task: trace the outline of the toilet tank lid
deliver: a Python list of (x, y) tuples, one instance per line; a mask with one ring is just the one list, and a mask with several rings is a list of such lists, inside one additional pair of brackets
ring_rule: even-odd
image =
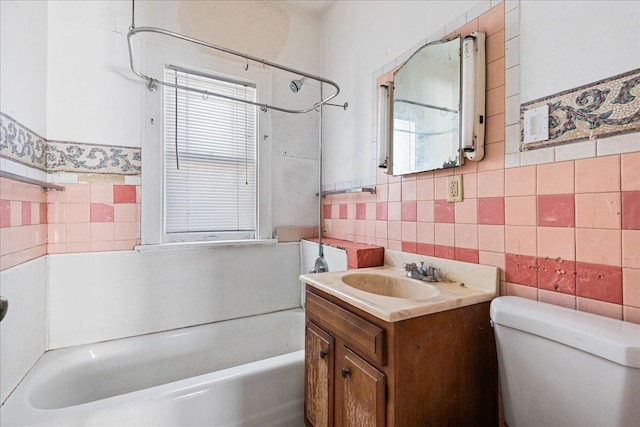
[(640, 368), (640, 324), (622, 321), (528, 299), (510, 296), (505, 296), (493, 299), (490, 309), (490, 315), (494, 324), (502, 325), (546, 338), (590, 353), (628, 367)]

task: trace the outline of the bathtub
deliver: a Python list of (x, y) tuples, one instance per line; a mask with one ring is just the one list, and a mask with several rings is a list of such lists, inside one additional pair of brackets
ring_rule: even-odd
[(304, 314), (301, 308), (176, 330), (46, 352), (6, 401), (0, 410), (0, 426), (187, 426), (303, 426)]

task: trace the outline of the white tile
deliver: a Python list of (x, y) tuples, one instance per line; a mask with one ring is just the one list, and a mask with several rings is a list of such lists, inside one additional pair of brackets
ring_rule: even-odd
[(491, 7), (493, 7), (497, 5), (498, 5), (504, 1), (502, 0), (491, 0)]
[(505, 42), (505, 68), (508, 69), (520, 64), (520, 38), (521, 37), (517, 36)]
[(50, 182), (54, 183), (65, 184), (74, 184), (78, 182), (78, 174), (72, 173), (60, 172), (62, 173), (54, 173), (50, 174)]
[(402, 65), (408, 60), (411, 55), (412, 52), (409, 50), (407, 50), (397, 57), (396, 57), (395, 61), (395, 65), (397, 66), (401, 66)]
[(0, 166), (3, 171), (17, 175), (23, 176), (27, 176), (27, 166), (10, 160), (3, 158), (0, 161)]
[(514, 96), (507, 97), (505, 103), (505, 125), (520, 124), (520, 95), (512, 95)]
[(467, 23), (466, 16), (466, 14), (462, 14), (456, 18), (445, 25), (445, 34), (449, 34), (454, 32)]
[(428, 43), (441, 40), (445, 37), (447, 33), (445, 27), (442, 27), (437, 30), (427, 37), (427, 41)]
[(505, 70), (505, 97), (516, 95), (520, 93), (520, 66), (519, 65)]
[(505, 3), (505, 11), (506, 13), (511, 11), (517, 8), (519, 8), (520, 0), (506, 0)]
[(505, 14), (505, 40), (509, 40), (520, 35), (520, 8), (515, 9), (510, 11)]
[(555, 158), (553, 146), (552, 147), (544, 148), (527, 151), (520, 153), (520, 162), (521, 166), (537, 164), (549, 163), (553, 163)]
[(596, 155), (596, 141), (587, 140), (585, 141), (581, 141), (569, 144), (560, 145), (555, 147), (556, 151), (556, 162), (564, 161), (595, 157)]
[(511, 154), (506, 154), (505, 157), (505, 168), (509, 168), (518, 167), (520, 166), (520, 153), (515, 153)]
[(4, 402), (7, 397), (46, 349), (46, 316), (47, 258), (46, 255), (0, 272), (1, 293), (9, 301), (9, 306), (6, 316), (0, 324), (0, 401)]
[(617, 135), (597, 140), (597, 156), (602, 156), (625, 153), (640, 151), (640, 133), (636, 132), (618, 135)]
[(505, 131), (505, 154), (520, 153), (521, 134), (520, 123), (506, 126)]
[(467, 11), (466, 16), (467, 23), (477, 18), (484, 13), (489, 10), (492, 6), (490, 1), (482, 1), (477, 5)]
[(410, 53), (412, 54), (416, 52), (421, 49), (424, 45), (428, 43), (428, 42), (426, 38), (421, 40), (417, 43), (410, 49)]
[(126, 177), (125, 175), (124, 183), (127, 185), (141, 185), (141, 176), (137, 175), (135, 176), (131, 175), (127, 175)]

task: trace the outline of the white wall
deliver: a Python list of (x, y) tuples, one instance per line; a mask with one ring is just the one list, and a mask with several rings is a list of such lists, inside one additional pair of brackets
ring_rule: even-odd
[(337, 109), (328, 109), (325, 130), (324, 184), (341, 188), (354, 185), (360, 180), (367, 184), (375, 184), (375, 130), (372, 126), (375, 121), (375, 83), (372, 79), (372, 74), (392, 60), (411, 48), (426, 41), (427, 37), (474, 7), (490, 7), (490, 1), (338, 1), (328, 12), (322, 28), (323, 73), (341, 85), (342, 93), (338, 99), (339, 103), (347, 101), (350, 106), (347, 112)]
[(46, 330), (45, 324), (46, 308), (45, 300), (47, 281), (47, 257), (42, 257), (0, 272), (0, 294), (8, 299), (9, 307), (6, 316), (0, 323), (0, 402), (4, 402), (10, 393), (27, 373), (45, 350)]
[(620, 74), (640, 67), (640, 1), (555, 1), (521, 1), (520, 6), (520, 49), (521, 103), (526, 102)]
[(47, 77), (46, 73), (47, 51), (47, 2), (38, 2), (10, 1), (0, 1), (0, 51), (2, 55), (0, 62), (0, 110), (9, 115), (42, 136), (46, 136), (46, 110), (47, 94), (46, 87)]
[(152, 250), (140, 252), (107, 252), (103, 253), (50, 255), (48, 307), (48, 349), (52, 349), (126, 337), (299, 307), (300, 283), (298, 279), (300, 266), (299, 243), (275, 245)]

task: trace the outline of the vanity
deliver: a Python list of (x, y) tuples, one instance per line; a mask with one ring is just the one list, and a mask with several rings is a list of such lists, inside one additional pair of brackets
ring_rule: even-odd
[[(498, 422), (498, 379), (494, 339), (489, 316), (489, 303), (498, 293), (498, 269), (492, 267), (387, 250), (384, 266), (339, 272), (301, 275), (306, 287), (305, 383), (305, 422), (307, 426), (496, 426)], [(402, 263), (422, 263), (436, 268), (442, 281), (431, 283), (407, 278)]]

